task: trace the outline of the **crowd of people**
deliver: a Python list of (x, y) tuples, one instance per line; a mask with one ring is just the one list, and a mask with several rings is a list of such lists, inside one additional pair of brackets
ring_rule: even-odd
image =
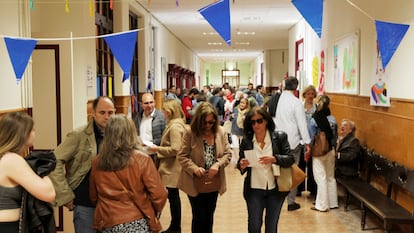
[[(318, 95), (312, 84), (304, 88), (301, 99), (297, 97), (298, 80), (294, 77), (287, 77), (284, 81), (283, 89), (271, 95), (265, 93), (264, 86), (250, 84), (244, 89), (235, 90), (226, 83), (220, 87), (206, 85), (199, 89), (182, 90), (174, 86), (170, 86), (160, 109), (156, 108), (154, 97), (150, 92), (141, 96), (141, 111), (132, 119), (123, 114), (116, 114), (114, 103), (109, 97), (98, 97), (92, 103), (92, 116), (86, 125), (70, 132), (65, 139), (54, 151), (56, 167), (51, 173), (40, 177), (25, 163), (24, 156), (34, 139), (34, 123), (28, 115), (23, 113), (8, 113), (0, 119), (0, 227), (7, 232), (18, 232), (21, 194), (25, 190), (39, 200), (52, 203), (56, 206), (64, 206), (73, 213), (73, 222), (76, 233), (101, 232), (159, 232), (163, 229), (158, 220), (168, 199), (171, 219), (169, 226), (165, 227), (163, 233), (181, 233), (181, 206), (180, 189), (187, 195), (192, 211), (192, 233), (213, 233), (214, 216), (218, 197), (226, 192), (226, 182), (225, 167), (229, 165), (239, 170), (244, 179), (243, 195), (248, 215), (248, 233), (260, 233), (264, 222), (265, 233), (277, 233), (277, 225), (283, 204), (286, 198), (288, 211), (293, 211), (302, 207), (294, 200), (305, 189), (300, 186), (287, 192), (278, 190), (273, 171), (273, 165), (288, 168), (295, 163), (308, 172), (307, 187), (315, 199), (312, 210), (325, 212), (338, 207), (336, 176), (352, 178), (358, 176), (359, 142), (355, 136), (356, 124), (348, 119), (343, 119), (339, 128), (329, 108), (330, 98), (325, 94)], [(318, 132), (325, 132), (330, 151), (321, 156), (311, 157), (312, 146)]]

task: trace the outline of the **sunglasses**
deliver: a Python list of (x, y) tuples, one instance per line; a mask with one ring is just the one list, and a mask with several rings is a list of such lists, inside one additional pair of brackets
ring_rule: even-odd
[(216, 121), (214, 120), (210, 121), (205, 121), (204, 123), (207, 125), (211, 125), (215, 124)]
[(250, 123), (253, 125), (257, 124), (255, 123), (261, 124), (265, 121), (264, 120), (263, 118), (260, 118), (256, 120), (250, 120)]

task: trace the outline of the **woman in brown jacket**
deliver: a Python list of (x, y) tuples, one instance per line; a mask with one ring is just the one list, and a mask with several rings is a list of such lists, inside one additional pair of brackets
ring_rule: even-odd
[[(165, 204), (167, 197), (167, 191), (164, 186), (152, 160), (149, 156), (137, 150), (137, 138), (136, 129), (133, 122), (124, 115), (120, 114), (111, 117), (105, 129), (105, 136), (101, 144), (100, 150), (100, 154), (93, 159), (90, 178), (90, 185), (89, 189), (91, 202), (96, 204), (96, 208), (94, 218), (94, 228), (104, 233), (127, 232), (158, 232), (162, 229), (157, 220), (157, 216), (162, 210)], [(150, 223), (158, 223), (157, 226)]]
[(158, 170), (161, 176), (162, 181), (168, 190), (168, 198), (170, 206), (171, 222), (167, 230), (161, 233), (181, 233), (181, 203), (179, 194), (179, 190), (177, 187), (178, 178), (181, 171), (181, 166), (176, 158), (176, 156), (182, 144), (182, 139), (185, 129), (185, 117), (180, 104), (176, 99), (165, 99), (163, 105), (162, 110), (167, 121), (167, 125), (163, 133), (160, 146), (153, 146), (148, 149), (152, 153), (157, 153), (157, 158), (159, 162), (159, 166)]
[[(227, 134), (220, 125), (216, 109), (209, 102), (202, 102), (197, 109), (190, 126), (184, 134), (182, 145), (177, 157), (182, 167), (182, 171), (179, 178), (178, 187), (188, 195), (192, 210), (193, 217), (192, 222), (192, 233), (212, 233), (213, 225), (214, 214), (219, 193), (222, 194), (226, 191), (226, 184), (224, 168), (228, 165), (231, 158), (231, 153)], [(217, 177), (216, 181), (218, 185), (215, 190), (205, 192), (200, 189), (197, 189), (194, 182), (197, 177), (206, 177), (213, 180)]]

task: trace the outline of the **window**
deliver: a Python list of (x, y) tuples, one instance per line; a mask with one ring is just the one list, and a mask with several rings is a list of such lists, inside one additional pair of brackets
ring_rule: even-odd
[[(138, 96), (139, 88), (139, 82), (138, 75), (139, 71), (138, 60), (138, 39), (136, 42), (135, 49), (133, 57), (132, 66), (130, 75), (131, 97), (131, 110), (133, 117), (134, 117), (137, 112), (139, 112)], [(138, 29), (138, 23), (139, 17), (135, 14), (131, 12), (129, 14), (129, 29), (131, 30)]]
[(225, 83), (229, 83), (229, 86), (234, 87), (239, 87), (240, 81), (240, 70), (236, 69), (237, 70), (222, 70), (222, 82)]
[[(97, 96), (107, 96), (113, 98), (114, 96), (114, 63), (114, 59), (113, 55), (110, 50), (103, 38), (96, 38), (96, 51), (97, 73)], [(109, 34), (113, 33), (113, 16), (112, 11), (109, 6), (109, 2), (105, 0), (96, 0), (95, 24), (96, 26), (96, 35), (102, 35)]]

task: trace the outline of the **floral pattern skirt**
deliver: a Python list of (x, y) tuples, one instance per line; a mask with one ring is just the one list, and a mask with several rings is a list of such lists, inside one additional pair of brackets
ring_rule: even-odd
[(120, 224), (114, 226), (109, 228), (107, 228), (101, 231), (101, 233), (151, 233), (151, 230), (150, 230), (148, 221), (144, 218), (142, 218), (134, 221)]

